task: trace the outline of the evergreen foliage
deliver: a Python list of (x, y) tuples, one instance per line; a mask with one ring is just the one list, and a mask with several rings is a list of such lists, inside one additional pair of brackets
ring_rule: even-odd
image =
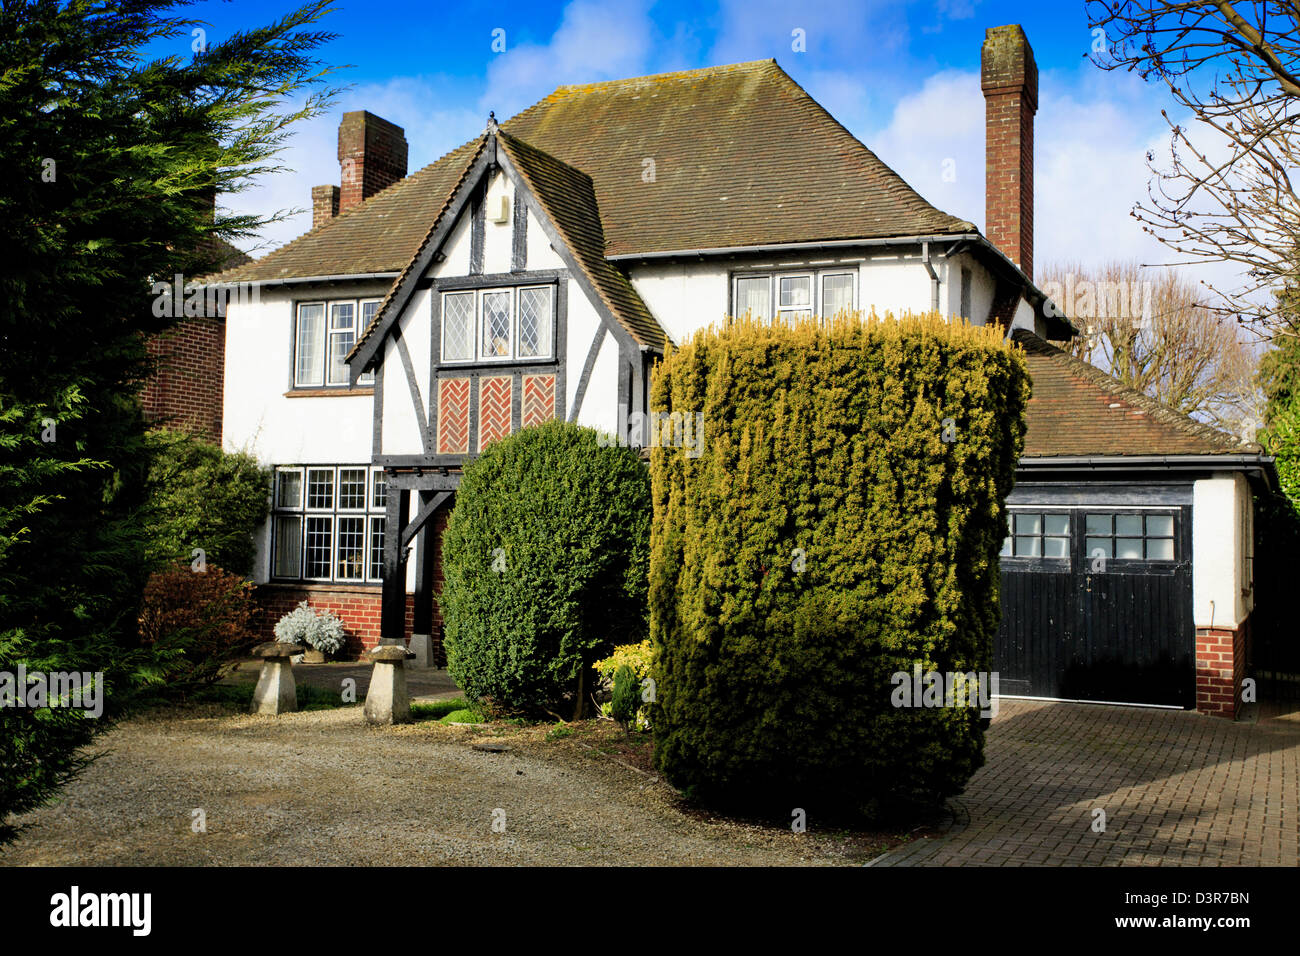
[(982, 728), (977, 709), (895, 709), (890, 701), (896, 671), (988, 671), (999, 618), (998, 555), (1006, 530), (1005, 504), (1023, 441), (1029, 378), (1024, 359), (1003, 341), (1002, 330), (947, 323), (937, 316), (870, 316), (769, 326), (746, 319), (702, 331), (657, 368), (651, 405), (659, 413), (704, 414), (703, 454), (692, 458), (666, 433), (652, 441), (651, 471), (654, 508), (649, 598), (658, 700), (651, 710), (658, 767), (674, 785), (711, 802), (757, 803), (769, 808), (823, 806), (854, 811), (899, 803), (931, 803), (959, 791), (982, 762)]

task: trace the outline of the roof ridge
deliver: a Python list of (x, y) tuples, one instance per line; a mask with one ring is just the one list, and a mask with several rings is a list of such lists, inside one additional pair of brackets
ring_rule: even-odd
[(1011, 339), (1030, 352), (1050, 359), (1095, 385), (1139, 408), (1158, 423), (1221, 445), (1244, 451), (1263, 451), (1259, 444), (1246, 441), (1206, 423), (1197, 420), (1120, 381), (1101, 369), (1051, 344), (1027, 329), (1016, 329)]
[(653, 82), (660, 82), (736, 72), (756, 72), (765, 68), (775, 67), (781, 69), (775, 58), (762, 59), (701, 67), (685, 70), (670, 71), (652, 74), (576, 84), (564, 84), (559, 86), (539, 103), (563, 93), (581, 92)]

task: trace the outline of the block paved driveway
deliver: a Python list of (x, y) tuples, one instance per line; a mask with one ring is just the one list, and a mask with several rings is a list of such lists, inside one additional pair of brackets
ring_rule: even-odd
[[(949, 802), (955, 823), (945, 834), (919, 839), (872, 862), (871, 866), (1214, 865), (1300, 865), (1300, 713), (1234, 722), (1187, 712), (1091, 705), (1003, 700), (987, 734), (985, 766), (973, 777), (965, 792)], [(1105, 811), (1105, 832), (1093, 832), (1096, 808)]]

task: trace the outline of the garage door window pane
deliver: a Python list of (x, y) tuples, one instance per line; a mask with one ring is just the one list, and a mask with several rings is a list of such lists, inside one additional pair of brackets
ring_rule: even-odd
[(1036, 514), (1017, 514), (1015, 517), (1015, 530), (1018, 535), (1040, 534), (1042, 529), (1041, 516)]
[(1143, 556), (1142, 538), (1117, 538), (1115, 548), (1115, 558), (1124, 559), (1140, 560)]
[(1165, 538), (1167, 539), (1149, 539), (1147, 543), (1147, 555), (1148, 559), (1157, 560), (1173, 560), (1174, 556), (1173, 539)]
[(1099, 515), (1089, 514), (1086, 518), (1086, 530), (1087, 534), (1103, 534), (1107, 535), (1112, 532), (1111, 519), (1111, 515)]
[(1116, 534), (1127, 536), (1141, 536), (1143, 533), (1143, 520), (1141, 515), (1116, 515), (1115, 520)]
[(1041, 553), (1039, 545), (1041, 539), (1035, 536), (1029, 537), (1022, 537), (1018, 536), (1015, 541), (1015, 552), (1016, 556), (1025, 557), (1040, 557)]
[(1049, 514), (1044, 516), (1044, 534), (1051, 535), (1068, 536), (1069, 532), (1069, 517), (1065, 514)]
[(1085, 542), (1086, 552), (1088, 557), (1095, 557), (1099, 556), (1108, 558), (1113, 556), (1111, 546), (1111, 539), (1107, 538), (1102, 538), (1088, 537)]
[(1147, 534), (1154, 537), (1172, 537), (1173, 533), (1173, 515), (1149, 515), (1146, 520)]
[(1064, 558), (1068, 557), (1068, 539), (1057, 537), (1045, 537), (1043, 540), (1043, 556), (1050, 558)]

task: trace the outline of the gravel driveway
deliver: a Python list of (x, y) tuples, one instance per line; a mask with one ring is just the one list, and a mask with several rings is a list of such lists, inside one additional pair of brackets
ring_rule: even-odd
[[(491, 754), (472, 747), (487, 740), (478, 730), (424, 722), (399, 727), (368, 728), (358, 707), (298, 713), (274, 718), (237, 715), (214, 704), (141, 716), (112, 730), (99, 745), (108, 752), (65, 791), (61, 802), (21, 818), (33, 827), (0, 856), (0, 865), (488, 865), (793, 865), (863, 863), (884, 849), (876, 840), (817, 833), (814, 820), (806, 834), (703, 817), (683, 810), (670, 787), (571, 738), (547, 742), (544, 728), (529, 728), (490, 739), (510, 750)], [(191, 830), (196, 808), (206, 815), (206, 833)]]

